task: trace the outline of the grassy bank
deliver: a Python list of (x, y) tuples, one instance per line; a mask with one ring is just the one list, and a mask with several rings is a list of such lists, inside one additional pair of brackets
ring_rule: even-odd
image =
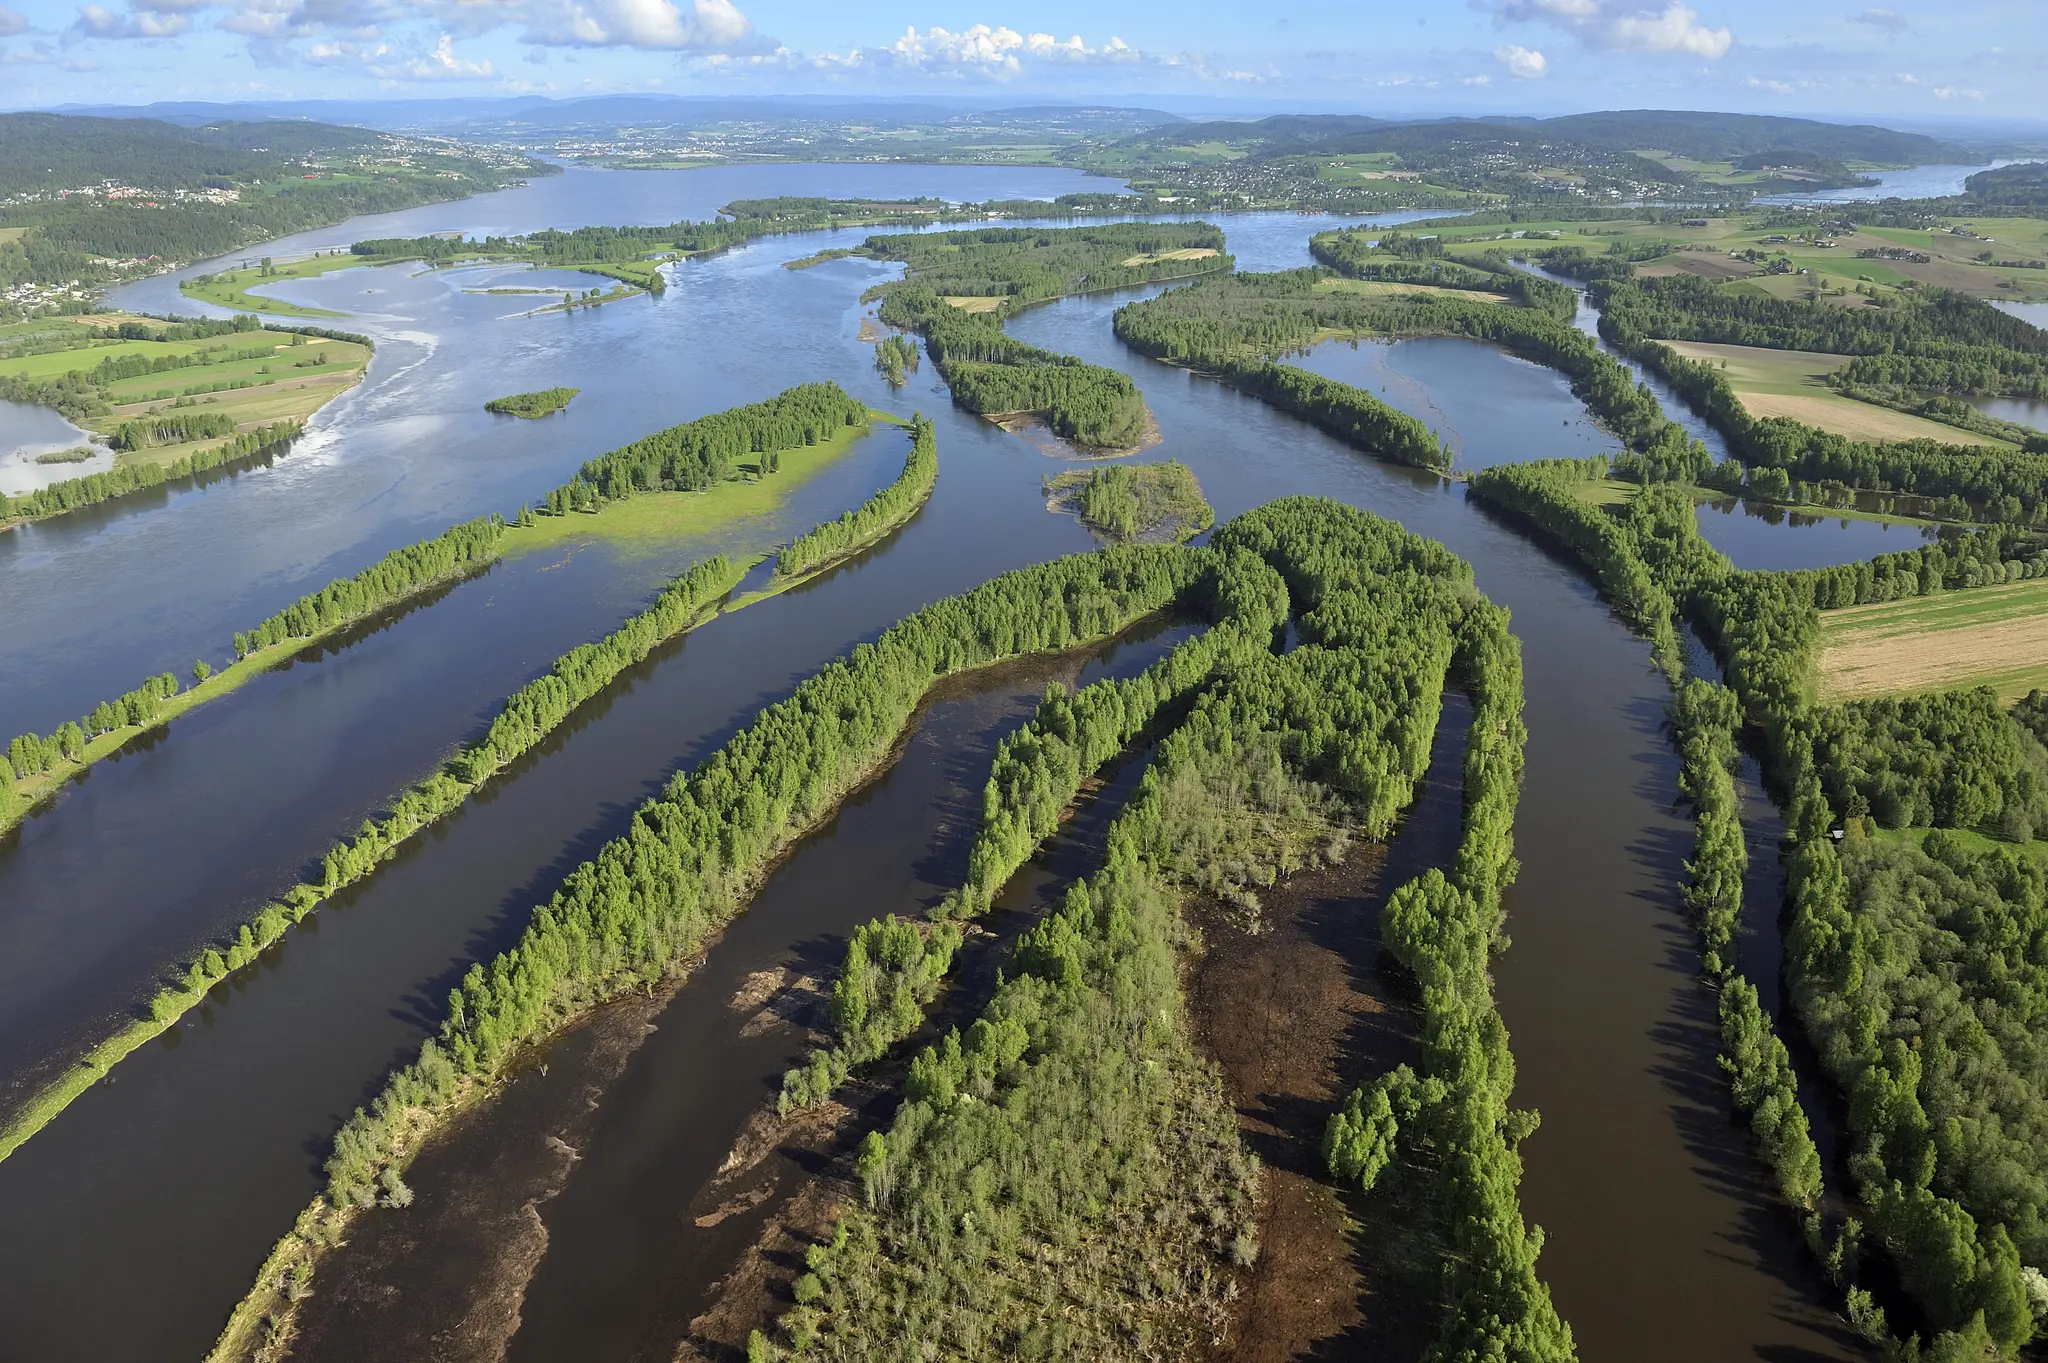
[(778, 453), (779, 466), (772, 477), (762, 474), (759, 455), (738, 462), (736, 477), (703, 491), (644, 494), (622, 502), (606, 502), (596, 511), (537, 517), (534, 524), (508, 530), (507, 553), (525, 553), (573, 542), (600, 540), (626, 550), (650, 550), (745, 519), (766, 516), (780, 509), (794, 494), (871, 432), (875, 422), (902, 425), (893, 415), (871, 410), (868, 425), (845, 428), (815, 445), (795, 447)]
[[(564, 703), (556, 673), (590, 694), (657, 645), (711, 618), (713, 605), (727, 596), (759, 559), (734, 562), (718, 555), (682, 577), (650, 607), (599, 641), (563, 655), (552, 674), (509, 698), (490, 734), (395, 799), (386, 815), (329, 853), (317, 882), (303, 883), (258, 910), (223, 951), (209, 947), (176, 982), (158, 990), (146, 1017), (130, 1020), (0, 1123), (0, 1161), (34, 1135), (132, 1051), (172, 1026), (228, 974), (251, 960), (334, 893), (371, 873), (392, 850), (459, 806), (511, 758), (537, 742), (582, 701)], [(625, 522), (630, 533), (655, 534), (677, 523), (676, 507), (703, 529), (740, 514), (734, 506), (755, 502), (764, 487), (779, 501), (781, 477), (768, 485), (744, 475), (705, 492), (653, 494), (602, 503), (597, 511), (539, 518), (530, 526), (507, 526), (494, 551), (465, 563), (460, 571), (420, 583), (405, 599), (482, 568), (503, 553), (569, 537), (557, 528), (567, 523), (586, 535), (611, 522)], [(100, 736), (74, 761), (35, 777), (37, 795), (48, 795), (66, 779), (138, 735), (239, 686), (260, 672), (360, 621), (353, 618), (310, 637), (297, 637), (251, 651), (238, 662), (167, 699), (148, 722)], [(782, 456), (783, 471), (794, 472), (799, 458), (815, 473), (870, 427), (845, 427), (816, 446), (796, 447)], [(17, 821), (28, 805), (7, 814)], [(759, 596), (730, 604), (736, 610)]]
[(232, 269), (180, 281), (179, 292), (189, 298), (238, 311), (301, 318), (334, 318), (347, 314), (298, 304), (248, 292), (256, 286), (314, 277), (349, 268), (387, 264), (388, 260), (352, 256), (345, 251), (288, 263)]

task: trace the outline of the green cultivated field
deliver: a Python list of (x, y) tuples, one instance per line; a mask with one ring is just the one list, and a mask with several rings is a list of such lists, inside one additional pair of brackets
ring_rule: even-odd
[(1850, 356), (1747, 346), (1668, 340), (1665, 344), (1685, 357), (1720, 368), (1750, 414), (1759, 417), (1788, 417), (1813, 427), (1860, 440), (1931, 439), (1943, 443), (2012, 448), (2009, 444), (1918, 416), (1859, 401), (1835, 392), (1824, 383), (1824, 376), (1849, 363)]
[(2048, 580), (2033, 580), (1821, 612), (1820, 699), (1832, 702), (1876, 696), (1991, 686), (2005, 699), (2018, 698), (2037, 686), (2048, 687)]
[[(370, 349), (359, 343), (261, 330), (182, 340), (101, 340), (97, 328), (138, 320), (121, 314), (105, 314), (79, 320), (95, 324), (57, 327), (27, 322), (0, 330), (0, 377), (45, 382), (66, 374), (90, 372), (108, 359), (200, 357), (204, 362), (115, 380), (101, 390), (112, 410), (80, 422), (104, 435), (124, 422), (163, 412), (223, 415), (243, 431), (285, 420), (304, 420), (359, 380), (370, 359)], [(167, 464), (223, 443), (223, 438), (211, 437), (119, 451), (118, 464)], [(7, 347), (40, 349), (54, 342), (66, 348), (6, 356)], [(247, 357), (254, 350), (267, 350), (266, 355)]]

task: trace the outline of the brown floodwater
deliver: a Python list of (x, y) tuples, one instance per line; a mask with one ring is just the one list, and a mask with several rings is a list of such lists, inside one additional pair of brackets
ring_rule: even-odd
[[(574, 866), (622, 828), (637, 802), (823, 663), (920, 604), (1088, 542), (1071, 520), (1045, 515), (1037, 481), (1060, 463), (953, 411), (928, 375), (891, 398), (858, 343), (860, 290), (881, 276), (861, 261), (787, 273), (778, 262), (817, 247), (794, 239), (737, 253), (684, 281), (745, 335), (709, 378), (691, 375), (692, 406), (712, 407), (775, 390), (794, 377), (837, 377), (868, 400), (930, 411), (941, 420), (941, 484), (918, 520), (862, 559), (660, 650), (485, 791), (224, 986), (185, 1024), (139, 1052), (0, 1167), (0, 1357), (118, 1363), (201, 1356), (272, 1243), (314, 1193), (334, 1130), (438, 1021), (447, 990), (472, 961), (501, 949)], [(1516, 839), (1523, 870), (1509, 902), (1513, 948), (1496, 963), (1501, 1003), (1519, 1064), (1518, 1104), (1542, 1109), (1545, 1125), (1526, 1145), (1525, 1207), (1548, 1234), (1541, 1267), (1588, 1360), (1850, 1359), (1861, 1354), (1804, 1273), (1796, 1226), (1763, 1187), (1744, 1132), (1728, 1120), (1691, 932), (1675, 898), (1692, 829), (1676, 803), (1676, 761), (1661, 729), (1666, 686), (1581, 574), (1430, 476), (1382, 464), (1225, 387), (1134, 356), (1110, 336), (1114, 299), (1089, 298), (1039, 309), (1012, 323), (1019, 337), (1132, 373), (1158, 418), (1163, 442), (1143, 455), (1189, 463), (1222, 519), (1290, 492), (1324, 494), (1395, 518), (1473, 562), (1481, 588), (1513, 610), (1528, 672), (1529, 765)], [(630, 1205), (650, 1167), (728, 1153), (734, 1127), (690, 1126), (694, 1111), (758, 1103), (773, 1031), (732, 1047), (666, 1022), (624, 1061), (618, 1093), (640, 1082), (665, 1121), (611, 1140), (593, 1129), (568, 1185), (609, 1186)], [(520, 1304), (533, 1341), (578, 1339), (576, 1357), (630, 1357), (640, 1333), (583, 1337), (575, 1326), (599, 1311), (645, 1319), (610, 1283), (581, 1280), (567, 1249), (545, 1254)], [(1465, 445), (1468, 465), (1528, 456), (1584, 414), (1563, 386), (1521, 396), (1528, 420)], [(1489, 401), (1480, 365), (1463, 374), (1448, 350), (1432, 359), (1430, 401), (1445, 411)], [(100, 855), (140, 865), (180, 851), (142, 820), (99, 838)], [(245, 476), (188, 496), (168, 520), (323, 468), (293, 454), (278, 478)], [(63, 934), (113, 931), (124, 904), (93, 904), (57, 917), (30, 950), (72, 949)], [(791, 338), (747, 320), (765, 288), (822, 320)], [(1816, 558), (1862, 554), (1816, 527), (1758, 526)], [(536, 451), (509, 495), (602, 446)], [(570, 1246), (581, 1221), (558, 1196), (547, 1245)], [(293, 829), (285, 865), (320, 851), (318, 820)], [(398, 644), (432, 630), (439, 604), (378, 637)], [(254, 573), (262, 592), (295, 591), (301, 566)], [(1321, 220), (1253, 223), (1299, 245)], [(18, 569), (60, 536), (37, 534), (9, 547)], [(606, 308), (600, 326), (629, 346), (630, 315)], [(118, 522), (141, 545), (153, 523), (142, 513)], [(334, 504), (353, 518), (371, 514), (375, 495)], [(850, 891), (829, 881), (816, 889), (826, 912)], [(241, 722), (232, 704), (187, 729)], [(249, 752), (250, 781), (269, 779), (260, 753)], [(344, 687), (353, 668), (333, 667), (321, 683)], [(706, 963), (735, 948), (744, 917)], [(309, 552), (317, 575), (332, 546)]]
[(331, 1359), (669, 1358), (709, 1292), (805, 1172), (766, 1164), (783, 1135), (769, 1118), (782, 1072), (803, 1057), (853, 926), (887, 912), (917, 916), (963, 880), (989, 766), (1000, 738), (1026, 720), (1046, 686), (1136, 674), (1193, 633), (1191, 626), (1158, 622), (1097, 649), (1006, 664), (947, 681), (922, 708), (894, 761), (794, 848), (679, 989), (604, 1009), (525, 1063), (517, 1079), (425, 1151), (408, 1178), (418, 1197), (409, 1210), (369, 1214), (321, 1271), (317, 1293), (304, 1305), (295, 1359)]

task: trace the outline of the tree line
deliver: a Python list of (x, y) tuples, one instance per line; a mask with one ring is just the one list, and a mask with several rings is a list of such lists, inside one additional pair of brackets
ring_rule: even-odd
[[(966, 232), (870, 237), (861, 253), (906, 264), (906, 280), (881, 289), (883, 322), (919, 333), (961, 407), (982, 414), (1037, 413), (1059, 436), (1089, 447), (1112, 448), (1137, 444), (1149, 430), (1149, 413), (1129, 376), (1016, 341), (1004, 332), (1001, 321), (1023, 306), (1070, 294), (1117, 288), (1231, 268), (1221, 231), (1209, 224), (1123, 224), (1056, 229), (1000, 228)], [(1002, 300), (992, 311), (970, 313), (947, 299), (990, 298)]]
[(1484, 341), (1563, 372), (1580, 398), (1635, 452), (1627, 470), (1644, 479), (1693, 478), (1710, 464), (1704, 446), (1666, 418), (1656, 397), (1592, 340), (1549, 311), (1425, 295), (1359, 295), (1319, 287), (1336, 277), (1329, 269), (1311, 268), (1261, 275), (1234, 275), (1197, 283), (1118, 310), (1115, 322), (1118, 338), (1153, 357), (1204, 369), (1399, 462), (1443, 470), (1450, 457), (1428, 429), (1356, 389), (1270, 362), (1270, 358), (1333, 334), (1450, 334)]
[(635, 814), (631, 828), (570, 874), (546, 904), (538, 906), (516, 946), (473, 968), (449, 997), (445, 1024), (416, 1061), (396, 1071), (374, 1104), (345, 1123), (328, 1164), (330, 1206), (369, 1206), (395, 1181), (417, 1133), (409, 1109), (443, 1110), (460, 1086), (492, 1079), (519, 1048), (591, 1004), (683, 968), (705, 936), (737, 911), (776, 855), (829, 811), (888, 752), (928, 687), (945, 674), (1024, 654), (1062, 649), (1110, 634), (1174, 597), (1185, 587), (1188, 566), (1170, 550), (1129, 548), (1072, 557), (1003, 575), (972, 591), (925, 607), (810, 678), (692, 770), (677, 775)]
[(107, 471), (59, 481), (18, 496), (0, 493), (0, 522), (41, 519), (175, 482), (209, 470), (282, 453), (304, 430), (303, 422), (292, 420), (265, 425), (236, 435), (219, 446), (195, 452), (166, 463), (142, 463), (119, 465)]
[[(1199, 575), (1171, 606), (1205, 616), (1213, 625), (1133, 678), (1099, 680), (1073, 694), (1051, 685), (1029, 721), (1000, 740), (983, 794), (981, 825), (970, 848), (966, 881), (932, 910), (937, 925), (984, 915), (1002, 888), (1054, 831), (1087, 779), (1220, 672), (1270, 648), (1287, 615), (1286, 585), (1273, 570), (1251, 555), (1189, 550)], [(784, 1074), (780, 1110), (821, 1103), (859, 1066), (872, 1062), (915, 1031), (948, 970), (959, 935), (941, 926), (914, 926), (892, 918), (875, 920), (857, 932), (834, 988), (833, 1041)]]
[[(1228, 1265), (1248, 1266), (1258, 1249), (1248, 1198), (1254, 1166), (1239, 1144), (1225, 1104), (1187, 1042), (1173, 948), (1186, 869), (1175, 858), (1209, 822), (1259, 797), (1230, 771), (1245, 754), (1278, 754), (1293, 781), (1323, 782), (1353, 798), (1412, 781), (1426, 763), (1434, 712), (1416, 717), (1405, 699), (1440, 687), (1449, 647), (1412, 649), (1420, 638), (1448, 639), (1449, 620), (1431, 613), (1471, 602), (1464, 565), (1386, 522), (1327, 502), (1299, 499), (1259, 510), (1217, 532), (1226, 555), (1271, 550), (1274, 571), (1311, 589), (1293, 602), (1305, 642), (1284, 656), (1260, 646), (1199, 692), (1187, 717), (1160, 740), (1138, 791), (1108, 832), (1104, 870), (1072, 887), (1062, 905), (1022, 939), (1001, 985), (971, 1028), (951, 1033), (914, 1060), (894, 1122), (865, 1138), (859, 1163), (864, 1206), (812, 1253), (776, 1337), (756, 1336), (755, 1356), (908, 1359), (926, 1342), (953, 1356), (1123, 1357), (1207, 1344), (1220, 1319)], [(1445, 1180), (1469, 1199), (1458, 1206), (1464, 1271), (1447, 1284), (1446, 1338), (1474, 1346), (1507, 1315), (1518, 1328), (1547, 1294), (1528, 1268), (1535, 1254), (1503, 1165), (1485, 1161), (1486, 1117), (1471, 1123), (1484, 1167)], [(1488, 771), (1505, 761), (1506, 801), (1482, 800), (1480, 822), (1504, 840), (1520, 746), (1518, 684), (1510, 711), (1488, 714), (1514, 755), (1491, 751), (1474, 761)], [(1423, 730), (1419, 746), (1339, 721), (1362, 707)], [(1476, 845), (1463, 850), (1478, 881), (1497, 886), (1506, 859)], [(1372, 572), (1374, 556), (1395, 565), (1387, 578)]]
[[(1771, 776), (1786, 791), (1787, 977), (1793, 1002), (1830, 1078), (1848, 1098), (1855, 1148), (1850, 1167), (1868, 1224), (1852, 1216), (1831, 1230), (1810, 1219), (1807, 1238), (1846, 1295), (1851, 1318), (1872, 1339), (1888, 1340), (1890, 1326), (1870, 1290), (1869, 1257), (1886, 1258), (1930, 1338), (1886, 1343), (1891, 1356), (1955, 1359), (2012, 1354), (2034, 1335), (2024, 1263), (2041, 1261), (2047, 1188), (2038, 1123), (2048, 1079), (2034, 1052), (2037, 1030), (2015, 1020), (2039, 1012), (2029, 936), (2003, 925), (2039, 922), (2036, 863), (1996, 844), (1979, 855), (1937, 829), (1922, 844), (1873, 837), (1872, 788), (1897, 793), (1896, 816), (1917, 821), (2031, 810), (2044, 756), (2012, 718), (1969, 693), (1928, 699), (1920, 710), (1816, 708), (1809, 699), (1819, 627), (1816, 594), (1837, 605), (1845, 593), (1929, 590), (1995, 572), (1990, 555), (2030, 548), (2021, 537), (1985, 532), (1960, 545), (1935, 545), (1868, 566), (1800, 573), (1736, 572), (1703, 544), (1665, 552), (1661, 570), (1643, 553), (1624, 563), (1582, 555), (1606, 584), (1651, 578), (1693, 619), (1719, 657), (1746, 724), (1761, 736)], [(1740, 1100), (1764, 1104), (1790, 1084), (1749, 1000), (1724, 998), (1724, 1055)], [(1560, 479), (1545, 502), (1540, 480), (1518, 485), (1524, 515), (1567, 526), (1581, 519), (1584, 505)], [(1954, 752), (1917, 750), (1913, 725), (1926, 718), (1961, 746)], [(2016, 908), (1996, 911), (1980, 894), (1988, 884)], [(1672, 522), (1670, 532), (1697, 541), (1697, 524)]]
[(873, 541), (903, 522), (927, 500), (937, 480), (938, 468), (935, 425), (918, 413), (911, 421), (911, 446), (900, 476), (861, 505), (832, 521), (821, 523), (778, 552), (776, 563), (776, 577), (786, 579), (807, 575)]
[[(2048, 519), (2048, 452), (1957, 445), (1923, 439), (1872, 443), (1821, 431), (1788, 418), (1753, 418), (1717, 367), (1684, 358), (1655, 339), (1651, 327), (1697, 330), (1672, 321), (1669, 309), (1651, 310), (1640, 305), (1643, 284), (1663, 282), (1619, 279), (1595, 284), (1593, 291), (1602, 308), (1600, 332), (1610, 343), (1669, 382), (1682, 398), (1727, 437), (1732, 457), (1748, 467), (1746, 481), (1755, 485), (1761, 468), (1816, 483), (1831, 481), (1853, 488), (1960, 499), (1959, 511), (1981, 520), (2036, 524)], [(1733, 467), (1726, 474), (1740, 479), (1746, 470)]]
[(1372, 227), (1353, 227), (1311, 237), (1310, 252), (1315, 261), (1351, 278), (1420, 284), (1435, 287), (1503, 293), (1521, 304), (1569, 323), (1576, 316), (1578, 295), (1572, 287), (1514, 267), (1505, 253), (1492, 251), (1455, 259), (1446, 256), (1442, 238), (1392, 232)]

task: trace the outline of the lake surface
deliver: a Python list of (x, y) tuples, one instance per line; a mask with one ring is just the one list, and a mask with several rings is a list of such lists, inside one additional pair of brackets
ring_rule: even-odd
[[(45, 584), (69, 603), (22, 629), (36, 663), (0, 656), (0, 704), (70, 714), (73, 698), (132, 686), (155, 649), (182, 671), (200, 637), (225, 636), (335, 570), (481, 509), (507, 509), (564, 477), (584, 458), (665, 423), (827, 377), (879, 407), (938, 419), (942, 474), (932, 501), (905, 530), (849, 565), (667, 645), (476, 798), (241, 973), (166, 1039), (141, 1050), (0, 1168), (0, 1342), (11, 1356), (136, 1361), (202, 1355), (264, 1254), (315, 1190), (332, 1131), (437, 1024), (448, 988), (472, 962), (505, 946), (567, 871), (624, 827), (634, 805), (822, 664), (921, 604), (1091, 541), (1072, 519), (1045, 514), (1038, 481), (1063, 463), (953, 409), (929, 368), (892, 395), (858, 341), (860, 291), (890, 271), (859, 260), (788, 272), (781, 263), (864, 233), (775, 239), (681, 267), (667, 295), (564, 317), (503, 321), (513, 299), (463, 293), (452, 275), (362, 270), (288, 285), (304, 302), (373, 303), (387, 336), (366, 383), (324, 413), (314, 437), (283, 461), (142, 511), (43, 527), (0, 549), (0, 584)], [(1466, 556), (1523, 638), (1531, 738), (1500, 994), (1519, 1064), (1518, 1104), (1542, 1109), (1545, 1126), (1527, 1145), (1526, 1208), (1549, 1234), (1542, 1265), (1587, 1360), (1857, 1357), (1807, 1281), (1795, 1224), (1771, 1203), (1712, 1059), (1718, 1041), (1677, 890), (1691, 837), (1663, 724), (1666, 685), (1583, 577), (1433, 475), (1377, 462), (1228, 388), (1137, 356), (1113, 340), (1109, 314), (1132, 294), (1048, 304), (1012, 323), (1019, 338), (1127, 370), (1143, 387), (1165, 439), (1144, 457), (1185, 460), (1223, 519), (1287, 493), (1326, 494), (1395, 518)], [(0, 887), (0, 932), (17, 916), (15, 979), (31, 990), (38, 960), (73, 972), (20, 1017), (46, 1035), (73, 1036), (124, 1005), (151, 943), (203, 935), (214, 893), (260, 896), (349, 827), (355, 809), (425, 770), (518, 676), (544, 666), (565, 640), (601, 633), (689, 553), (658, 563), (593, 549), (556, 572), (509, 563), (327, 659), (305, 663), (173, 726), (157, 747), (183, 774), (142, 780), (154, 751), (95, 774), (49, 817), (94, 897), (34, 867), (27, 835), (0, 875), (48, 876), (25, 907)], [(331, 230), (326, 245), (404, 230), (515, 231), (548, 224), (570, 182), (616, 198), (551, 225), (693, 217), (742, 192), (1009, 197), (1023, 184), (1076, 188), (1056, 176), (937, 168), (758, 167), (763, 176), (707, 189), (709, 172), (592, 174)], [(1535, 441), (1592, 440), (1543, 373), (1481, 346), (1403, 352), (1387, 348), (1411, 399), (1457, 423), (1471, 467), (1522, 456)], [(1262, 215), (1221, 220), (1247, 269), (1306, 264), (1306, 239), (1331, 219)], [(567, 421), (491, 425), (482, 398), (558, 381), (586, 386)], [(1486, 401), (1509, 374), (1553, 420), (1502, 424)], [(358, 743), (374, 772), (317, 799), (303, 787), (347, 766)], [(764, 909), (762, 931), (799, 924), (819, 905), (801, 896)], [(208, 825), (203, 798), (239, 781), (249, 802)], [(838, 492), (889, 471), (874, 440)], [(134, 584), (143, 606), (72, 590), (67, 569), (118, 595)], [(287, 808), (247, 835), (223, 825), (263, 814), (264, 796)], [(163, 590), (160, 566), (192, 559), (184, 590)], [(689, 1110), (688, 1077), (661, 1100)], [(93, 628), (103, 607), (126, 627)]]
[(93, 437), (51, 408), (0, 399), (0, 493), (19, 495), (56, 482), (112, 468), (112, 451), (99, 447), (89, 459), (80, 462), (38, 463), (36, 457), (91, 445)]
[(1903, 169), (1856, 172), (1864, 178), (1877, 180), (1877, 185), (1782, 193), (1757, 197), (1754, 202), (1760, 205), (1805, 205), (1852, 202), (1872, 202), (1890, 198), (1913, 199), (1943, 197), (1961, 194), (1970, 175), (2012, 163), (2012, 158), (2000, 158), (1981, 164), (1932, 164)]
[(2048, 433), (2048, 400), (2009, 398), (1971, 398), (1971, 405), (1987, 415), (2033, 428)]

